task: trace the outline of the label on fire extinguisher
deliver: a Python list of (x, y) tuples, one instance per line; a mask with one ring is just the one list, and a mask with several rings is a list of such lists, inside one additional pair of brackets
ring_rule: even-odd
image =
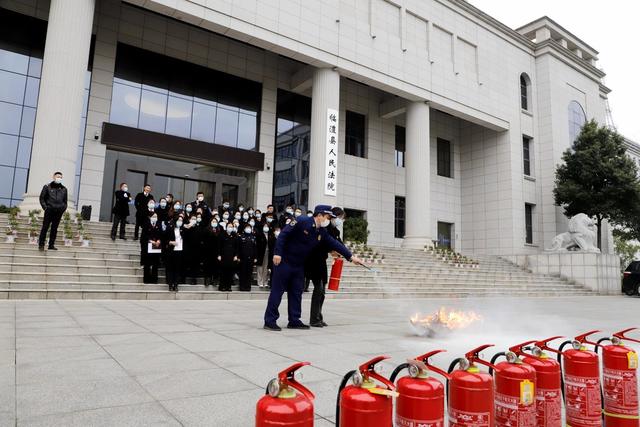
[(435, 420), (417, 420), (405, 418), (396, 414), (395, 427), (444, 427), (444, 419), (442, 418)]
[(536, 409), (532, 398), (528, 404), (523, 404), (519, 397), (496, 393), (495, 396), (495, 412), (496, 426), (531, 427), (536, 427)]
[(603, 389), (605, 408), (606, 412), (615, 414), (637, 416), (638, 414), (638, 402), (637, 379), (636, 370), (617, 370), (606, 368), (603, 369)]
[(565, 400), (567, 424), (571, 425), (594, 426), (600, 427), (602, 423), (601, 416), (602, 406), (600, 392), (599, 377), (580, 377), (566, 374), (565, 377)]
[(449, 407), (449, 427), (490, 427), (490, 412), (485, 412), (479, 413), (462, 411)]
[(553, 427), (561, 425), (561, 394), (560, 389), (544, 389), (538, 388), (536, 391), (536, 409), (538, 421), (538, 426), (545, 426)]

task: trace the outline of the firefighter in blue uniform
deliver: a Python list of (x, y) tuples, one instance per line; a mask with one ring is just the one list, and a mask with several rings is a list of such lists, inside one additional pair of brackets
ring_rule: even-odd
[(336, 251), (353, 263), (362, 264), (361, 260), (356, 257), (341, 243), (329, 235), (326, 229), (334, 215), (329, 205), (317, 205), (312, 217), (300, 216), (295, 224), (284, 227), (277, 240), (275, 245), (273, 261), (274, 267), (271, 290), (264, 318), (264, 329), (278, 331), (282, 329), (276, 324), (280, 314), (278, 310), (284, 291), (288, 296), (288, 329), (309, 329), (309, 326), (301, 322), (301, 303), (304, 285), (304, 268), (305, 260), (315, 246), (323, 243), (332, 251)]

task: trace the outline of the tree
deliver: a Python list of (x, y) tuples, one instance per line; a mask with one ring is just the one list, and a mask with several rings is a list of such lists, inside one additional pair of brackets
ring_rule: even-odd
[(620, 235), (614, 231), (614, 238), (615, 252), (620, 258), (620, 263), (621, 271), (624, 271), (629, 264), (636, 258), (636, 254), (640, 253), (640, 245), (629, 240), (625, 239), (623, 235)]
[(563, 163), (557, 167), (554, 194), (555, 204), (564, 207), (564, 214), (569, 217), (582, 212), (596, 219), (598, 230), (598, 247), (601, 247), (601, 230), (603, 219), (613, 224), (623, 224), (627, 227), (638, 222), (636, 213), (640, 211), (640, 182), (638, 178), (638, 170), (635, 163), (626, 153), (623, 137), (609, 127), (599, 127), (594, 119), (584, 125), (580, 133), (570, 148), (564, 152), (562, 157)]

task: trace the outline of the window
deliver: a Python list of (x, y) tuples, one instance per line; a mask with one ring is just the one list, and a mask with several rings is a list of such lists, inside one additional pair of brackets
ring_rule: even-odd
[(437, 138), (437, 174), (440, 176), (447, 177), (452, 178), (451, 158), (452, 160), (451, 151), (451, 145), (450, 141), (439, 138)]
[(344, 208), (345, 216), (347, 219), (350, 218), (359, 218), (366, 219), (366, 211), (354, 209)]
[(530, 153), (531, 139), (523, 135), (523, 165), (524, 175), (531, 176), (531, 158)]
[(257, 150), (258, 116), (261, 104), (262, 89), (260, 84), (193, 64), (119, 43), (117, 51), (110, 118), (112, 123), (248, 150)]
[(535, 205), (531, 204), (525, 204), (525, 220), (526, 242), (528, 244), (533, 244), (533, 213)]
[(405, 197), (395, 196), (395, 205), (394, 238), (404, 238), (405, 234), (406, 212), (406, 201)]
[(449, 249), (453, 248), (453, 237), (452, 239), (453, 224), (445, 222), (438, 222), (437, 225), (438, 233), (437, 246), (440, 247), (449, 248)]
[(522, 73), (520, 76), (520, 92), (521, 106), (522, 110), (530, 111), (530, 97), (531, 89), (530, 91), (531, 83), (530, 79), (526, 73)]
[(305, 211), (308, 204), (309, 166), (310, 148), (309, 144), (311, 116), (311, 99), (303, 96), (282, 90), (278, 90), (276, 118), (276, 126), (273, 192), (274, 196), (273, 202), (278, 212), (282, 212), (287, 204), (294, 203)]
[(569, 140), (572, 145), (580, 133), (583, 125), (586, 123), (586, 117), (583, 107), (576, 101), (574, 100), (569, 103), (568, 110), (569, 136)]
[(404, 167), (405, 165), (406, 136), (406, 131), (405, 127), (395, 125), (395, 165), (398, 167)]
[(40, 81), (40, 75), (46, 31), (46, 22), (0, 8), (0, 205), (15, 206), (21, 202), (27, 187), (27, 181), (30, 164), (31, 151)]
[(345, 154), (363, 158), (365, 157), (365, 116), (361, 114), (349, 111), (346, 111), (346, 121), (345, 144)]

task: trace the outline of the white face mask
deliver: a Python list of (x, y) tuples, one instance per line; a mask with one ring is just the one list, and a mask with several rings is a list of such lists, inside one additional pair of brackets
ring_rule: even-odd
[(294, 215), (296, 218), (302, 215), (303, 214), (299, 211), (296, 211)]
[(245, 211), (244, 210), (244, 207), (242, 206), (241, 206), (237, 209), (241, 212)]
[(246, 227), (244, 230), (246, 234), (250, 234), (251, 233), (251, 229), (250, 227)]
[(286, 209), (286, 213), (290, 215), (293, 214), (293, 210), (291, 209)]
[(152, 210), (155, 208), (155, 203), (148, 203), (148, 207), (151, 211)]
[(166, 202), (160, 202), (160, 207), (162, 208), (166, 208), (167, 204)]
[(190, 221), (190, 225), (193, 226), (195, 225), (197, 221), (195, 220), (197, 219), (191, 219)]
[(192, 208), (191, 206), (187, 206), (186, 208), (186, 212), (188, 213), (192, 212)]
[(236, 213), (234, 216), (235, 219), (239, 220), (241, 217), (240, 213)]
[(268, 226), (264, 226), (263, 228), (263, 232), (266, 233), (270, 232), (269, 231), (269, 227)]
[(242, 217), (245, 221), (249, 219), (249, 215), (246, 213), (244, 213)]
[(181, 206), (180, 204), (176, 204), (174, 207), (174, 208), (176, 211), (180, 211), (181, 210)]
[(256, 214), (256, 218), (257, 220), (261, 220), (262, 216), (261, 214)]
[(154, 217), (150, 219), (151, 224), (154, 225), (157, 223), (157, 218)]
[(182, 227), (183, 223), (183, 221), (180, 221), (180, 220), (176, 222), (176, 227)]
[(255, 222), (254, 220), (250, 220), (249, 223), (253, 228), (255, 226)]
[(218, 223), (216, 222), (212, 222), (211, 224), (212, 228), (216, 228), (218, 227)]
[(340, 218), (336, 218), (332, 219), (332, 222), (335, 227), (339, 227), (343, 224), (343, 220)]
[(267, 219), (267, 223), (271, 223), (273, 220), (273, 218), (272, 217), (268, 217)]
[(219, 210), (215, 209), (212, 211), (212, 215), (216, 216), (217, 214), (218, 216), (218, 211)]
[(201, 217), (197, 217), (196, 219), (196, 223), (200, 224), (199, 223), (203, 220), (202, 219)]
[(277, 239), (278, 235), (279, 237), (280, 231), (275, 231), (274, 234)]
[(122, 186), (122, 191), (127, 192), (128, 192), (128, 188), (129, 187), (125, 186), (123, 188)]
[(229, 203), (223, 203), (223, 208), (227, 209), (228, 207), (229, 209)]
[(326, 227), (330, 224), (330, 220), (328, 219), (326, 219), (321, 222), (320, 226), (324, 228), (325, 227)]
[(223, 217), (226, 221), (229, 217), (229, 214), (228, 213), (224, 213), (223, 216)]
[(58, 177), (56, 177), (55, 179), (54, 177), (54, 182), (57, 184), (62, 184), (62, 178)]
[(234, 230), (233, 228), (227, 228), (227, 232), (228, 234), (232, 234)]
[(204, 199), (204, 197), (202, 196), (200, 196), (196, 199), (200, 202), (202, 202)]

